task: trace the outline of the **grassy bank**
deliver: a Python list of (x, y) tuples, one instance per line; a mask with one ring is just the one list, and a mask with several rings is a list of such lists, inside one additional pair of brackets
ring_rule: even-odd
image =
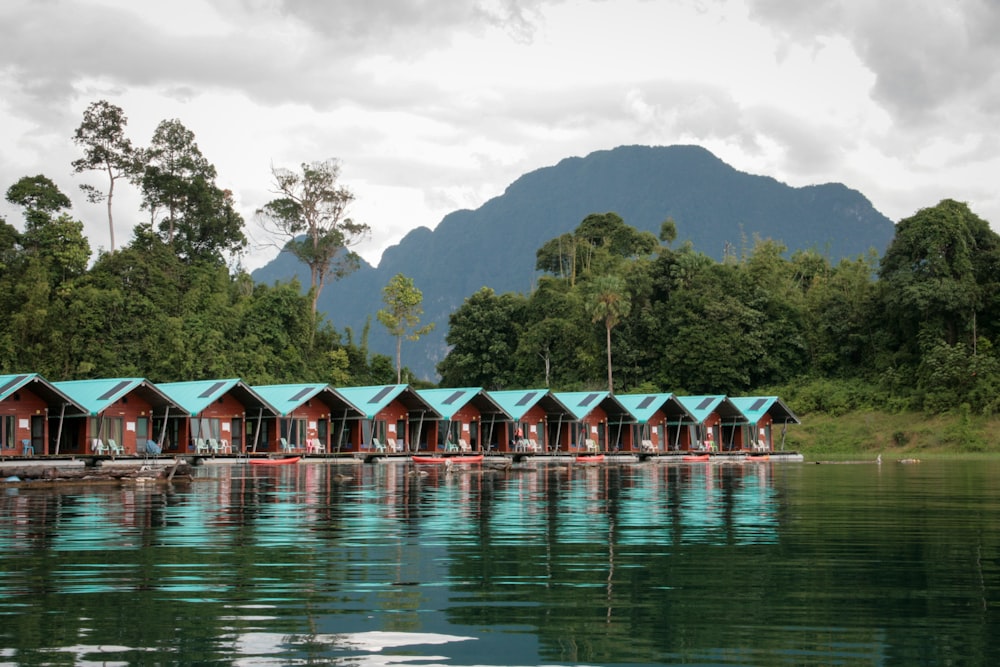
[[(803, 424), (788, 427), (784, 449), (800, 451), (808, 460), (858, 458), (875, 458), (880, 452), (884, 458), (923, 457), (927, 458), (974, 455), (1000, 455), (1000, 419), (955, 414), (927, 416), (915, 413), (891, 414), (876, 412), (856, 412), (838, 416), (816, 413), (799, 416)], [(779, 435), (775, 433), (775, 445), (779, 444)]]

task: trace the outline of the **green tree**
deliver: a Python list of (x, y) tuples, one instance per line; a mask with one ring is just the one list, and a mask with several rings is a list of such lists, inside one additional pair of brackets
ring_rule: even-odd
[(536, 251), (536, 270), (544, 271), (568, 280), (570, 285), (575, 285), (576, 279), (577, 239), (572, 233), (566, 233), (550, 240)]
[(997, 294), (1000, 281), (1000, 237), (990, 229), (989, 224), (971, 212), (966, 204), (944, 199), (937, 206), (920, 210), (913, 216), (898, 222), (894, 239), (882, 259), (879, 275), (888, 323), (898, 333), (900, 346), (917, 355), (913, 344), (919, 340), (921, 331), (930, 330), (951, 346), (963, 340), (972, 347), (984, 307)]
[(512, 293), (497, 295), (489, 287), (484, 287), (466, 299), (449, 317), (449, 330), (445, 341), (452, 347), (437, 368), (442, 377), (442, 386), (479, 386), (493, 391), (511, 387), (516, 377), (516, 352), (526, 313), (527, 300), (524, 296)]
[(83, 224), (61, 211), (71, 206), (71, 202), (50, 179), (42, 175), (20, 179), (8, 189), (6, 194), (7, 202), (24, 207), (25, 231), (18, 239), (26, 257), (36, 257), (49, 272), (53, 286), (83, 274), (90, 257), (90, 246), (83, 234)]
[(787, 381), (791, 377), (806, 371), (808, 363), (808, 345), (804, 322), (804, 293), (803, 274), (796, 269), (807, 265), (806, 259), (801, 257), (798, 268), (783, 257), (786, 246), (772, 240), (756, 239), (751, 253), (737, 264), (737, 295), (741, 303), (758, 323), (755, 327), (741, 330), (751, 349), (759, 349), (761, 353), (747, 369), (751, 387)]
[(195, 135), (177, 119), (161, 121), (155, 130), (149, 147), (142, 152), (143, 168), (141, 177), (142, 207), (150, 212), (150, 221), (153, 228), (164, 232), (167, 243), (173, 242), (176, 223), (186, 208), (192, 182), (199, 177), (202, 181), (213, 182), (216, 176), (216, 170), (202, 154), (195, 140)]
[(401, 274), (396, 274), (383, 289), (383, 301), (387, 306), (377, 312), (377, 318), (396, 339), (396, 382), (401, 384), (402, 376), (401, 347), (403, 338), (414, 341), (433, 330), (436, 324), (432, 322), (422, 327), (418, 327), (423, 310), (422, 306), (423, 296), (421, 292), (414, 284), (412, 279)]
[(587, 369), (591, 367), (589, 356), (592, 347), (587, 338), (586, 313), (581, 302), (579, 291), (572, 288), (568, 280), (546, 276), (541, 276), (537, 287), (530, 296), (526, 311), (527, 320), (520, 331), (516, 355), (520, 383), (526, 386), (536, 386), (540, 377), (545, 387), (558, 386), (564, 387), (582, 383)]
[(29, 227), (22, 236), (22, 244), (26, 253), (37, 256), (48, 270), (53, 286), (57, 286), (69, 280), (84, 275), (91, 255), (90, 245), (83, 232), (83, 223), (64, 213), (44, 224)]
[(20, 239), (20, 235), (17, 229), (5, 221), (7, 220), (0, 215), (0, 277), (2, 277), (15, 260), (17, 256)]
[(844, 259), (834, 268), (824, 261), (823, 268), (804, 266), (805, 262), (815, 262), (800, 255), (792, 257), (797, 272), (804, 284), (805, 293), (803, 306), (804, 332), (808, 341), (810, 370), (813, 374), (841, 378), (865, 374), (876, 367), (877, 350), (885, 344), (879, 343), (877, 291), (877, 284), (874, 279), (878, 259), (873, 251), (870, 255), (852, 260)]
[(216, 187), (216, 169), (203, 155), (195, 140), (195, 135), (178, 120), (163, 120), (155, 130), (150, 147), (141, 152), (144, 164), (141, 177), (142, 207), (150, 212), (150, 228), (158, 231), (168, 245), (172, 246), (178, 255), (189, 260), (224, 261), (225, 255), (240, 252), (248, 243), (243, 231), (243, 219), (236, 210), (231, 192)]
[(620, 216), (612, 212), (600, 214), (591, 214), (585, 217), (572, 234), (564, 234), (549, 241), (536, 251), (536, 269), (548, 272), (560, 277), (568, 278), (572, 287), (580, 276), (601, 275), (616, 271), (618, 266), (623, 260), (648, 255), (654, 252), (658, 246), (657, 238), (649, 232), (640, 231), (626, 224)]
[(84, 114), (83, 121), (74, 133), (73, 141), (84, 149), (84, 157), (71, 162), (76, 174), (90, 169), (104, 172), (108, 178), (108, 188), (105, 193), (88, 184), (82, 184), (81, 188), (91, 203), (107, 202), (111, 252), (115, 251), (115, 239), (112, 206), (116, 180), (133, 178), (138, 169), (137, 154), (130, 141), (125, 135), (126, 117), (122, 109), (104, 100), (90, 103)]
[(621, 277), (613, 275), (607, 275), (596, 278), (590, 285), (587, 303), (587, 309), (591, 317), (592, 322), (603, 322), (606, 334), (607, 371), (608, 391), (614, 393), (612, 366), (611, 330), (630, 312), (631, 306), (630, 296), (625, 282)]
[(660, 351), (658, 384), (680, 393), (685, 392), (735, 393), (749, 388), (752, 368), (764, 353), (761, 323), (764, 315), (743, 302), (740, 291), (742, 276), (736, 265), (713, 262), (695, 251), (683, 251), (674, 256), (674, 261), (657, 262), (659, 290), (668, 289), (665, 295), (661, 292), (654, 309), (655, 316), (662, 322), (661, 336), (653, 345)]
[(23, 207), (25, 220), (28, 225), (39, 225), (49, 221), (52, 215), (56, 213), (71, 207), (71, 200), (59, 190), (58, 186), (46, 176), (40, 174), (33, 177), (23, 177), (9, 187), (6, 193), (7, 202)]
[(284, 242), (282, 247), (309, 267), (313, 309), (314, 314), (320, 294), (328, 279), (339, 279), (359, 267), (359, 258), (350, 248), (370, 233), (368, 225), (354, 221), (346, 215), (348, 206), (354, 199), (353, 192), (338, 183), (340, 175), (339, 162), (334, 159), (302, 165), (300, 173), (285, 169), (272, 167), (274, 194), (279, 195), (256, 212), (265, 227)]
[(222, 189), (201, 177), (195, 177), (188, 185), (188, 192), (183, 213), (177, 220), (172, 244), (179, 257), (191, 260), (203, 260), (213, 263), (223, 263), (227, 256), (233, 256), (245, 248), (247, 244), (242, 217), (236, 209), (231, 191)]
[(677, 234), (677, 229), (675, 221), (671, 218), (668, 218), (661, 223), (659, 236), (659, 240), (663, 243), (669, 246), (676, 240)]

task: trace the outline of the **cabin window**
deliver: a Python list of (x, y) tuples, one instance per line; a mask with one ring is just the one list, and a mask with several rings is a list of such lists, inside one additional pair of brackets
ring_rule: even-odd
[(114, 440), (116, 444), (122, 445), (123, 441), (123, 418), (119, 417), (91, 417), (89, 420), (89, 439), (98, 439), (107, 444), (110, 440)]
[(373, 429), (365, 436), (366, 444), (370, 443), (372, 439), (377, 439), (380, 444), (385, 445), (387, 441), (387, 420), (376, 420), (373, 424)]
[(198, 439), (219, 439), (221, 436), (221, 420), (217, 418), (207, 418), (193, 419), (191, 424), (192, 432), (192, 437)]
[(15, 415), (5, 415), (0, 418), (0, 443), (1, 448), (9, 449), (14, 448), (16, 444), (15, 419)]
[(307, 420), (300, 418), (290, 418), (282, 421), (282, 430), (281, 437), (284, 437), (292, 445), (298, 447), (304, 447), (307, 437)]
[(448, 444), (452, 444), (457, 445), (461, 435), (461, 421), (444, 421), (439, 423), (438, 436), (438, 446), (442, 447)]

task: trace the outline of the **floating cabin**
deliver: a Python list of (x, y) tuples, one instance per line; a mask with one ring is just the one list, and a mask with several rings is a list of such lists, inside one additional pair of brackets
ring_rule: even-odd
[(679, 446), (682, 451), (713, 452), (731, 451), (742, 449), (737, 439), (745, 419), (737, 407), (723, 395), (712, 395), (708, 396), (678, 396), (680, 402), (695, 420), (679, 436)]
[(85, 409), (38, 374), (18, 374), (14, 375), (0, 375), (0, 458), (16, 457), (20, 458), (55, 453), (55, 443), (61, 436), (66, 417), (77, 417), (85, 413)]
[(435, 445), (429, 448), (433, 451), (486, 451), (496, 442), (495, 436), (508, 420), (508, 415), (498, 403), (486, 392), (480, 388), (455, 388), (451, 389), (431, 389), (417, 390), (418, 395), (428, 403), (441, 416), (438, 421), (430, 423), (427, 441)]
[(570, 442), (570, 428), (575, 419), (573, 413), (553, 393), (543, 389), (515, 390), (489, 392), (490, 397), (503, 409), (509, 419), (496, 433), (495, 439), (491, 441), (491, 448), (501, 452), (541, 452), (567, 449)]
[(336, 450), (340, 452), (384, 453), (414, 451), (427, 448), (427, 437), (432, 423), (440, 419), (440, 414), (408, 384), (340, 388), (337, 392), (363, 415), (356, 421), (348, 423)]
[(685, 408), (677, 396), (671, 393), (654, 393), (650, 394), (615, 394), (616, 399), (627, 409), (633, 420), (630, 451), (641, 453), (657, 453), (680, 450), (681, 436), (697, 420)]
[(774, 436), (774, 429), (780, 424), (780, 449), (784, 449), (784, 438), (788, 424), (797, 424), (801, 423), (795, 414), (776, 396), (766, 397), (729, 397), (730, 402), (737, 407), (744, 419), (738, 434), (734, 434), (734, 440), (739, 443), (741, 449), (746, 450), (764, 452), (776, 451)]
[(279, 451), (286, 454), (325, 453), (337, 450), (335, 446), (331, 450), (331, 443), (343, 443), (350, 432), (350, 426), (356, 426), (363, 416), (362, 411), (354, 406), (336, 390), (328, 385), (314, 383), (253, 386), (253, 389), (277, 410), (277, 418), (267, 423), (262, 435), (263, 446), (253, 451)]
[(574, 452), (602, 452), (628, 450), (632, 450), (632, 432), (631, 425), (634, 420), (626, 408), (609, 391), (595, 392), (556, 392), (555, 397), (572, 412), (573, 421), (570, 426), (564, 448), (561, 442), (559, 449)]
[(475, 387), (417, 390), (406, 384), (340, 388), (320, 383), (249, 386), (237, 378), (154, 384), (142, 378), (112, 378), (51, 383), (37, 374), (0, 375), (0, 459), (42, 456), (181, 454), (205, 455), (251, 453), (380, 455), (393, 453), (440, 452), (670, 454), (674, 452), (755, 454), (783, 450), (787, 425), (801, 422), (777, 396), (728, 397), (723, 395), (681, 396), (671, 393), (613, 394), (607, 391), (554, 392), (544, 389), (489, 391)]
[(52, 384), (75, 403), (83, 407), (85, 414), (81, 417), (67, 419), (66, 426), (55, 441), (55, 454), (102, 454), (128, 456), (144, 453), (147, 442), (163, 431), (169, 412), (178, 410), (178, 405), (152, 383), (142, 378), (114, 378), (57, 382)]
[(179, 407), (157, 431), (155, 439), (164, 453), (218, 454), (251, 451), (263, 441), (262, 451), (266, 451), (267, 423), (273, 423), (278, 411), (255, 391), (239, 379), (217, 379), (196, 381), (164, 383), (156, 385)]

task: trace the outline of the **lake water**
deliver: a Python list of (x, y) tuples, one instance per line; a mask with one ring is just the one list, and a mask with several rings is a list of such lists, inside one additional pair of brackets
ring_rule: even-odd
[(271, 467), (224, 464), (203, 466), (192, 485), (0, 491), (0, 665), (656, 665), (990, 665), (1000, 661), (1000, 464), (982, 461), (864, 464), (753, 463), (735, 464), (538, 465), (501, 472), (380, 464), (348, 467), (316, 463)]

